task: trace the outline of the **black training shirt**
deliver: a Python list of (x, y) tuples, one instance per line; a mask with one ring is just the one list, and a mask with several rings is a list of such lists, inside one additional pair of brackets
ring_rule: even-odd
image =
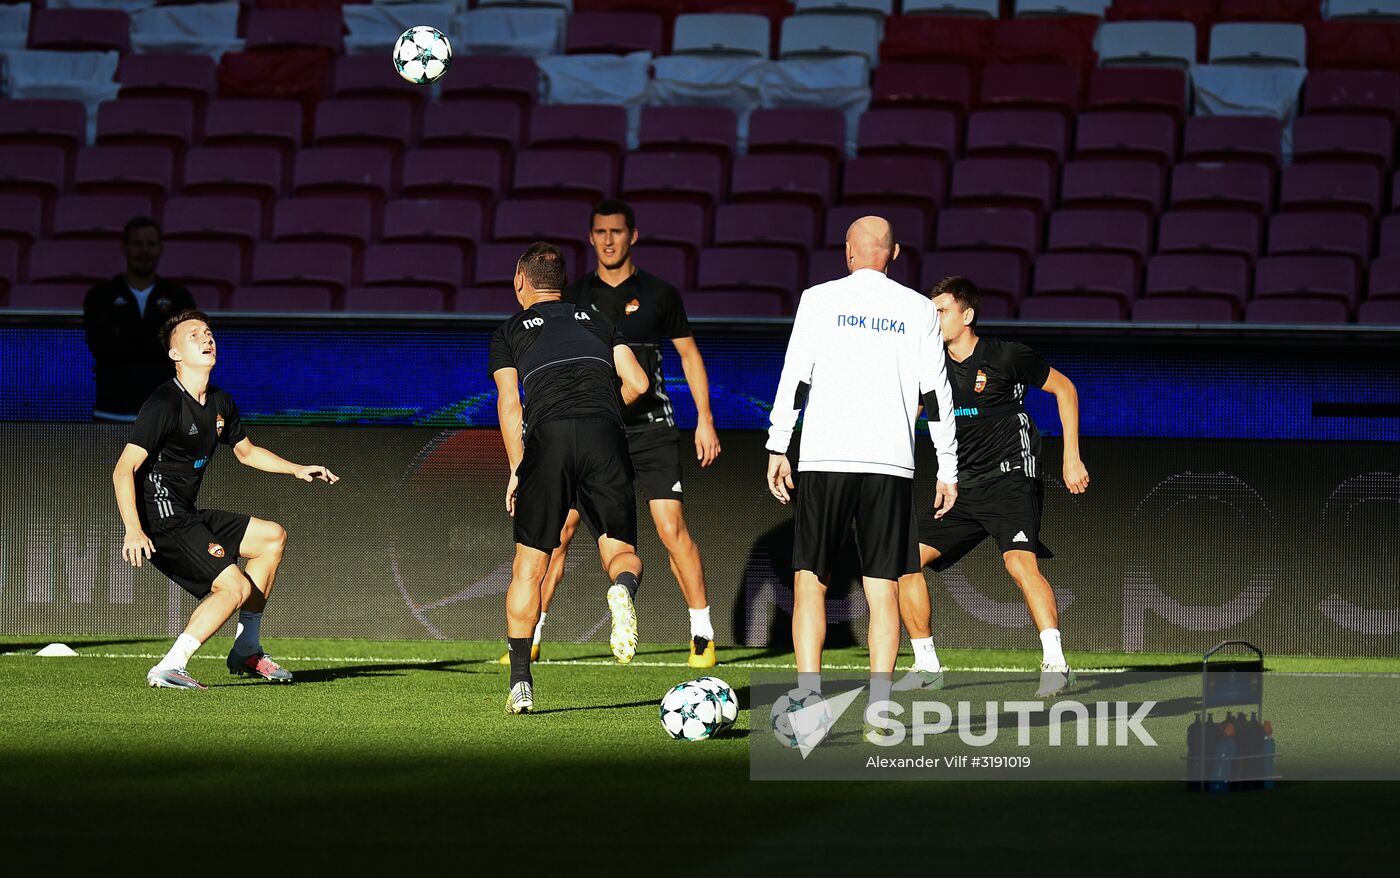
[(979, 338), (971, 355), (961, 363), (947, 357), (948, 375), (953, 395), (957, 437), (959, 481), (964, 484), (1008, 472), (1014, 472), (1027, 477), (1038, 477), (1039, 431), (1022, 407), (1027, 387), (1041, 388), (1049, 376), (1050, 366), (1027, 346), (1018, 342)]
[(487, 369), (491, 375), (503, 368), (516, 368), (524, 393), (524, 424), (528, 427), (550, 420), (601, 416), (622, 425), (620, 387), (612, 349), (627, 342), (609, 320), (565, 302), (544, 302), (516, 314), (499, 327), (492, 336)]
[(666, 392), (662, 367), (662, 341), (692, 336), (681, 297), (673, 285), (645, 271), (638, 270), (616, 287), (609, 285), (592, 272), (568, 286), (563, 295), (564, 300), (605, 316), (618, 327), (649, 378), (649, 390), (623, 412), (624, 423), (629, 428), (658, 424), (675, 427), (673, 407)]
[(197, 494), (218, 444), (233, 446), (246, 437), (237, 409), (229, 395), (213, 385), (207, 387), (205, 404), (201, 406), (174, 378), (160, 385), (140, 409), (128, 442), (146, 450), (149, 456), (137, 474), (147, 522), (155, 522), (196, 511)]

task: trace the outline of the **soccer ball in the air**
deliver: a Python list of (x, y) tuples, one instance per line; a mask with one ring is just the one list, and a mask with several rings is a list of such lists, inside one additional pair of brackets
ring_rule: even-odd
[(732, 726), (736, 721), (739, 708), (737, 695), (732, 687), (720, 678), (713, 676), (706, 676), (693, 681), (693, 684), (709, 692), (717, 704), (721, 723), (721, 731)]
[[(825, 734), (824, 730), (830, 725), (830, 718), (820, 694), (804, 688), (793, 688), (775, 700), (770, 713), (773, 733), (780, 743), (789, 748), (796, 749), (807, 739), (821, 740), (816, 733)], [(794, 725), (794, 714), (811, 708), (820, 712), (815, 714), (803, 714), (805, 721)]]
[(394, 48), (394, 63), (399, 75), (410, 82), (421, 85), (432, 83), (445, 74), (450, 66), (452, 53), (450, 44), (446, 36), (435, 28), (426, 26), (416, 26), (404, 32), (398, 40)]
[(660, 718), (664, 729), (673, 739), (691, 741), (703, 740), (712, 736), (722, 728), (720, 706), (709, 690), (701, 687), (694, 682), (685, 682), (676, 685), (665, 694), (660, 705)]

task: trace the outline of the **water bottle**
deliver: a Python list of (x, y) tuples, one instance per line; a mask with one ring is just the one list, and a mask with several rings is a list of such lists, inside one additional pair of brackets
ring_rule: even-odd
[(1221, 730), (1217, 745), (1214, 768), (1209, 788), (1211, 792), (1225, 792), (1229, 790), (1236, 751), (1235, 732), (1234, 725), (1226, 722)]

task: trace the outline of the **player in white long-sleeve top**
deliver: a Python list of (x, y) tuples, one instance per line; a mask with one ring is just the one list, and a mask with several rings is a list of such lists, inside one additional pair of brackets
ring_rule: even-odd
[(862, 568), (863, 586), (870, 610), (869, 645), (872, 676), (871, 705), (887, 699), (900, 639), (897, 579), (919, 569), (913, 495), (915, 425), (921, 403), (926, 407), (938, 461), (935, 514), (941, 516), (953, 507), (957, 494), (957, 453), (953, 407), (937, 313), (928, 298), (886, 277), (886, 266), (899, 255), (888, 221), (872, 216), (855, 221), (847, 232), (846, 252), (850, 276), (807, 289), (798, 308), (771, 417), (767, 482), (770, 492), (786, 505), (795, 486), (787, 453), (796, 422), (805, 405), (795, 508), (794, 567), (796, 571), (793, 633), (800, 687), (819, 690), (822, 649), (826, 626), (824, 600), (836, 555), (854, 522)]

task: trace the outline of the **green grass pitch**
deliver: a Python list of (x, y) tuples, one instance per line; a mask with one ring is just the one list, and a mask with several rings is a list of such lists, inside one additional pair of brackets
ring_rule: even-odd
[[(1395, 861), (1394, 784), (1285, 784), (1270, 792), (1208, 796), (1186, 793), (1180, 784), (1007, 782), (757, 783), (748, 781), (748, 712), (729, 736), (699, 743), (672, 742), (660, 729), (656, 704), (670, 685), (698, 675), (685, 668), (683, 648), (644, 645), (633, 665), (619, 668), (598, 644), (549, 644), (536, 672), (538, 715), (504, 717), (505, 669), (489, 662), (502, 651), (499, 643), (277, 640), (268, 647), (297, 677), (290, 687), (228, 677), (222, 664), (228, 640), (213, 639), (189, 666), (209, 692), (157, 691), (144, 687), (144, 672), (167, 646), (165, 639), (69, 638), (80, 658), (39, 659), (32, 652), (56, 637), (4, 637), (0, 639), (0, 868), (12, 875), (86, 868), (106, 875), (182, 863), (182, 873), (236, 871), (247, 875), (427, 868), (494, 875), (514, 863), (529, 874), (812, 875), (836, 872), (934, 874), (958, 865), (989, 874), (1185, 874), (1196, 869), (1334, 873), (1348, 863)], [(791, 656), (731, 647), (716, 672), (745, 696), (751, 671), (791, 668)], [(1396, 671), (1400, 660), (1269, 659), (1270, 671)], [(1200, 661), (1192, 656), (1071, 654), (1076, 667), (1172, 668)], [(1035, 667), (1033, 653), (945, 650), (941, 657), (951, 667)], [(829, 651), (831, 665), (863, 666), (863, 650)]]

